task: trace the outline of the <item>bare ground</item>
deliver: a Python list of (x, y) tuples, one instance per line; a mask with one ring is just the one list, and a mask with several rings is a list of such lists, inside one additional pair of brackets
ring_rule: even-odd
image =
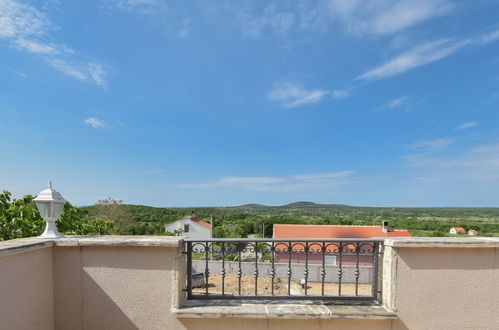
[[(238, 295), (238, 281), (237, 274), (226, 274), (224, 286), (224, 293)], [(241, 280), (241, 295), (255, 295), (255, 278), (246, 275), (242, 275)], [(208, 285), (209, 293), (216, 294), (222, 294), (222, 279), (220, 274), (214, 274), (209, 277)], [(257, 295), (270, 295), (272, 282), (271, 277), (265, 277), (263, 278), (258, 278)], [(283, 280), (276, 278), (274, 282), (274, 295), (287, 295), (288, 291), (288, 284), (287, 280)], [(307, 291), (307, 295), (321, 295), (322, 286), (320, 282), (308, 282)], [(324, 295), (338, 295), (338, 283), (324, 283)], [(355, 295), (355, 283), (342, 283), (341, 288), (341, 295)], [(292, 280), (290, 290), (292, 295), (305, 295), (305, 290), (296, 282)], [(372, 288), (371, 284), (358, 284), (358, 295), (371, 295)], [(194, 288), (192, 293), (205, 293), (205, 288)]]

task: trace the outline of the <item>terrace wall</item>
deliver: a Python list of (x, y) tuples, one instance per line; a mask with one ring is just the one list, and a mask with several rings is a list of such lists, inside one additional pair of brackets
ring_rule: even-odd
[(98, 237), (94, 238), (69, 238), (52, 240), (24, 239), (0, 243), (0, 329), (151, 329), (187, 330), (304, 329), (496, 329), (499, 321), (499, 240), (472, 238), (430, 239), (394, 239), (385, 241), (383, 290), (384, 304), (397, 315), (395, 320), (374, 315), (349, 313), (349, 306), (323, 306), (324, 314), (312, 314), (312, 306), (296, 302), (292, 305), (258, 307), (251, 304), (243, 306), (244, 312), (238, 313), (230, 306), (220, 308), (216, 314), (207, 312), (209, 307), (199, 309), (194, 313), (182, 313), (183, 295), (179, 283), (183, 283), (184, 270), (181, 243), (177, 238), (135, 237)]

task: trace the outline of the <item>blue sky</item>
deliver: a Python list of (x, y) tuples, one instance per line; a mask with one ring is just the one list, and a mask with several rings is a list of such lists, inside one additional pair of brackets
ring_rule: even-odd
[(159, 206), (216, 206), (256, 203), (275, 205), (301, 200), (358, 205), (387, 206), (499, 206), (499, 1), (395, 0), (345, 1), (170, 1), (152, 0), (42, 1), (0, 0), (0, 189), (10, 190), (16, 197), (41, 191), (50, 178), (67, 199), (78, 205), (87, 205), (109, 196), (129, 203)]

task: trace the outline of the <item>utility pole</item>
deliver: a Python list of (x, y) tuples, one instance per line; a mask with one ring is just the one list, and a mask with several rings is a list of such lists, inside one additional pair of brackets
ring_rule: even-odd
[(212, 213), (210, 217), (211, 227), (211, 237), (209, 238), (214, 238), (214, 234), (212, 233), (214, 233), (213, 228), (214, 230), (214, 217)]
[(262, 238), (265, 238), (265, 222), (262, 222)]

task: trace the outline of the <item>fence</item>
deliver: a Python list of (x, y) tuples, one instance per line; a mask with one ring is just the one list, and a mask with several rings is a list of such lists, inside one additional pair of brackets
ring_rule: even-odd
[[(185, 239), (185, 253), (187, 257), (187, 299), (296, 299), (334, 301), (355, 300), (361, 302), (379, 302), (380, 292), (380, 269), (379, 265), (382, 239), (298, 239)], [(202, 285), (193, 285), (193, 274), (196, 278), (203, 277)]]

